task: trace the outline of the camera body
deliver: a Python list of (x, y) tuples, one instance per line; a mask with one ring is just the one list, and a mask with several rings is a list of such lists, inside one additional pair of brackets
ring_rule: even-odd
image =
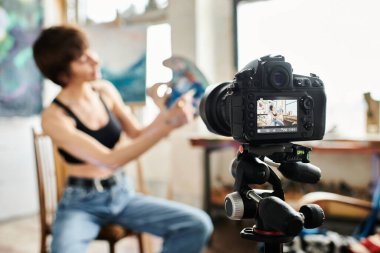
[(294, 74), (290, 63), (286, 62), (283, 56), (275, 56), (267, 55), (251, 62), (236, 74), (233, 81), (212, 86), (207, 89), (200, 106), (201, 117), (210, 131), (220, 135), (229, 136), (242, 143), (259, 144), (322, 139), (325, 131), (326, 99), (323, 82), (315, 75), (305, 76)]

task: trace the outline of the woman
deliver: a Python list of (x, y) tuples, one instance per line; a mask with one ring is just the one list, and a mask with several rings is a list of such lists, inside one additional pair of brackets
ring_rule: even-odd
[[(58, 26), (44, 29), (32, 48), (37, 66), (45, 76), (63, 88), (51, 104), (42, 113), (42, 126), (44, 131), (58, 147), (61, 154), (68, 164), (68, 179), (63, 197), (58, 207), (53, 228), (52, 253), (85, 252), (90, 241), (94, 239), (104, 224), (119, 224), (136, 231), (147, 232), (163, 237), (164, 241), (162, 252), (187, 252), (191, 253), (200, 252), (212, 232), (212, 224), (208, 216), (202, 211), (182, 204), (137, 194), (133, 190), (121, 171), (122, 166), (138, 157), (175, 129), (191, 121), (194, 112), (191, 103), (182, 96), (168, 112), (159, 114), (151, 124), (144, 128), (139, 128), (135, 119), (126, 108), (119, 94), (112, 84), (100, 79), (99, 62), (97, 56), (91, 51), (85, 34), (77, 28), (69, 26)], [(132, 140), (127, 142), (127, 136)]]
[(275, 106), (271, 104), (269, 107), (270, 122), (270, 126), (284, 126), (283, 120), (283, 116), (281, 111), (277, 111), (276, 107)]

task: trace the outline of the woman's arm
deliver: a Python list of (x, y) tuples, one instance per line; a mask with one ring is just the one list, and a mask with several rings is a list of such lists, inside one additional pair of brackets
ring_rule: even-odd
[(145, 131), (128, 143), (118, 145), (118, 149), (110, 149), (104, 146), (90, 136), (79, 130), (75, 126), (75, 124), (71, 118), (65, 114), (63, 110), (54, 105), (46, 109), (42, 115), (42, 126), (45, 133), (51, 137), (53, 141), (57, 146), (74, 155), (79, 159), (91, 164), (108, 169), (116, 169), (141, 155), (170, 133), (174, 129), (186, 124), (191, 118), (187, 113), (189, 105), (179, 106), (183, 100), (177, 102), (177, 105), (171, 110), (168, 113), (170, 117), (177, 117), (179, 120), (175, 122), (169, 122), (162, 118), (157, 118), (148, 130)]
[[(124, 103), (118, 91), (112, 84), (107, 81), (102, 81), (99, 83), (97, 83), (95, 87), (99, 90), (102, 96), (106, 98), (111, 106), (112, 110), (122, 125), (124, 131), (129, 137), (133, 139), (139, 137), (139, 136), (151, 131), (156, 128), (156, 125), (163, 121), (167, 123), (172, 123), (176, 124), (176, 121), (178, 121), (177, 117), (181, 117), (181, 115), (177, 115), (170, 112), (170, 110), (166, 112), (162, 112), (148, 125), (144, 127), (140, 127), (134, 115)], [(194, 107), (183, 107), (188, 115), (194, 115)], [(183, 96), (182, 98), (183, 102), (179, 102), (179, 104), (190, 103), (190, 98)]]

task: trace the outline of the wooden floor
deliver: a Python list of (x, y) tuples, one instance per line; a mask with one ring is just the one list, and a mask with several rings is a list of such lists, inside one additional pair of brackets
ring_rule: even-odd
[(239, 222), (241, 221), (232, 221), (225, 218), (220, 218), (214, 222), (215, 229), (211, 240), (210, 245), (206, 250), (205, 253), (258, 253), (256, 242), (243, 239), (240, 236), (240, 232), (243, 228), (248, 226), (252, 226), (254, 224)]
[[(38, 216), (32, 216), (0, 223), (0, 253), (39, 253), (39, 229)], [(210, 243), (203, 253), (258, 253), (257, 242), (246, 240), (240, 238), (240, 231), (245, 227), (253, 226), (250, 222), (231, 221), (222, 216), (213, 221), (215, 229)], [(117, 245), (116, 253), (138, 253), (138, 248), (137, 241), (133, 238), (129, 238), (120, 241)], [(351, 234), (354, 228), (357, 223), (350, 223), (339, 221), (330, 221), (325, 225), (329, 224), (326, 228), (337, 231), (343, 234)], [(93, 241), (90, 245), (88, 253), (108, 253), (108, 248), (107, 243), (100, 241)], [(150, 245), (152, 249), (152, 253), (160, 252), (162, 241), (159, 237), (149, 236)]]
[[(0, 223), (0, 253), (39, 253), (39, 247), (40, 237), (38, 216), (33, 216)], [(117, 245), (117, 253), (131, 253), (138, 252), (138, 247), (137, 240), (132, 237), (121, 240)], [(93, 241), (90, 245), (88, 253), (108, 253), (108, 244), (103, 241)], [(150, 240), (154, 248), (159, 248), (161, 244), (161, 239), (156, 237), (151, 237)]]
[[(39, 252), (39, 233), (38, 216), (31, 216), (0, 223), (0, 253), (35, 253)], [(206, 248), (204, 253), (256, 253), (256, 243), (251, 241), (244, 240), (240, 238), (239, 234), (244, 225), (239, 222), (231, 221), (225, 218), (221, 218), (215, 221), (215, 230), (210, 245)], [(128, 239), (124, 239), (117, 244), (117, 253), (137, 253), (137, 241), (132, 238)], [(88, 253), (104, 253), (108, 252), (108, 248), (106, 242), (96, 241), (91, 244)], [(150, 239), (153, 251), (154, 252), (159, 252), (161, 247), (162, 241), (160, 238), (151, 236)]]

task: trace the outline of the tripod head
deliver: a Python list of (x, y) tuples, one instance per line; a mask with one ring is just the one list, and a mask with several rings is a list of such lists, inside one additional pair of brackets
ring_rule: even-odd
[[(253, 146), (254, 145), (245, 144), (240, 147), (237, 156), (233, 161), (230, 168), (232, 176), (235, 178), (234, 188), (235, 192), (228, 194), (225, 199), (225, 209), (228, 217), (235, 220), (246, 219), (256, 219), (256, 225), (251, 228), (246, 228), (240, 233), (243, 238), (262, 242), (266, 243), (266, 251), (268, 246), (278, 245), (278, 252), (282, 252), (281, 244), (293, 240), (294, 236), (298, 235), (303, 228), (315, 228), (321, 225), (325, 219), (323, 210), (317, 205), (308, 205), (302, 206), (298, 212), (285, 202), (284, 192), (282, 188), (281, 181), (269, 165), (278, 167), (278, 170), (288, 179), (304, 183), (316, 183), (320, 180), (321, 172), (319, 168), (309, 163), (309, 156), (311, 149), (303, 146), (290, 143), (284, 143), (280, 144), (269, 144)], [(265, 191), (252, 189), (251, 185), (263, 184), (267, 182), (273, 186), (273, 191)], [(272, 248), (269, 252), (275, 252)]]

